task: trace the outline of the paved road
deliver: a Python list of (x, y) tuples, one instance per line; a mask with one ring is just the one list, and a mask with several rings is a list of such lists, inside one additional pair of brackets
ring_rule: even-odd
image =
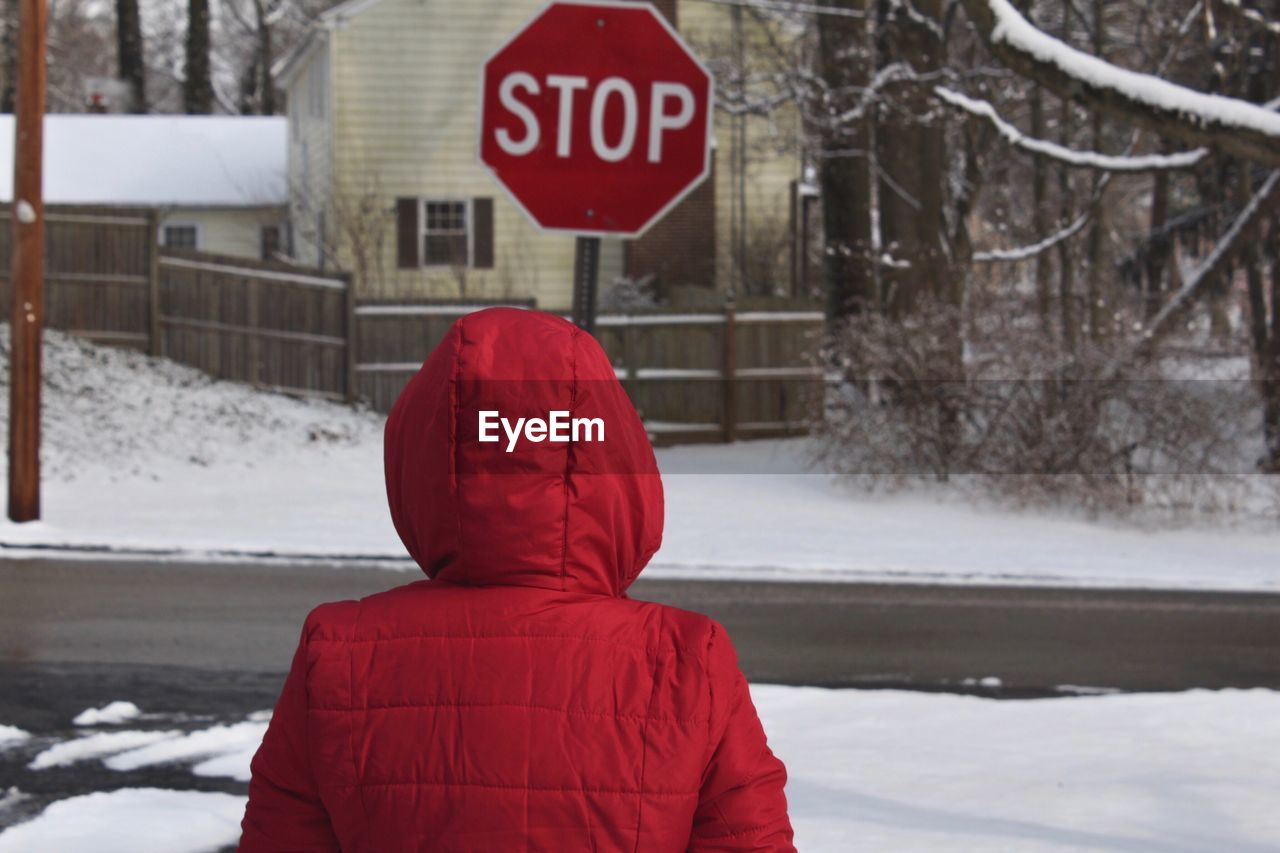
[[(1191, 687), (1280, 686), (1280, 595), (1045, 589), (1041, 588), (654, 581), (639, 581), (632, 595), (705, 612), (721, 620), (734, 636), (747, 676), (756, 681), (835, 686), (906, 686), (927, 689), (955, 689), (967, 679), (999, 677), (1006, 695), (1033, 694), (1062, 685), (1104, 686), (1130, 690), (1161, 690)], [(366, 568), (59, 560), (0, 560), (0, 665), (7, 671), (70, 665), (162, 666), (247, 675), (281, 673), (286, 669), (305, 613), (318, 602), (364, 595), (418, 578), (417, 572)]]
[[(1280, 686), (1280, 596), (920, 586), (640, 581), (633, 594), (713, 614), (731, 629), (748, 676), (757, 681), (828, 685), (960, 690), (1006, 696), (1043, 696), (1064, 684), (1154, 690), (1201, 686)], [(67, 796), (128, 786), (218, 790), (244, 795), (245, 785), (232, 779), (196, 777), (184, 763), (118, 773), (95, 761), (36, 771), (26, 766), (42, 748), (83, 734), (69, 724), (76, 712), (117, 699), (131, 699), (149, 714), (141, 727), (191, 730), (243, 720), (248, 712), (272, 706), (307, 610), (322, 601), (366, 595), (419, 577), (415, 571), (273, 565), (0, 560), (0, 721), (34, 733), (30, 742), (0, 752), (0, 792), (16, 786), (27, 798), (0, 811), (0, 829), (36, 814), (50, 802)], [(999, 688), (963, 683), (986, 676), (1002, 679)]]

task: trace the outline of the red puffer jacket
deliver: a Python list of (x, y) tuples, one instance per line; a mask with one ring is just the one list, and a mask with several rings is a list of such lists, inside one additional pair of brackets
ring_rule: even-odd
[[(387, 490), (393, 521), (410, 554), (431, 578), (364, 599), (322, 605), (310, 615), (265, 740), (254, 758), (241, 851), (564, 851), (793, 850), (781, 762), (771, 754), (726, 631), (708, 617), (626, 597), (626, 590), (659, 545), (663, 520), (662, 486), (645, 432), (602, 350), (590, 336), (550, 314), (492, 308), (460, 319), (403, 392), (387, 422), (385, 448)], [(575, 441), (554, 441), (570, 429), (522, 431), (513, 445), (500, 425), (498, 441), (481, 441), (481, 411), (514, 421), (562, 412), (603, 421), (603, 440), (586, 425)]]

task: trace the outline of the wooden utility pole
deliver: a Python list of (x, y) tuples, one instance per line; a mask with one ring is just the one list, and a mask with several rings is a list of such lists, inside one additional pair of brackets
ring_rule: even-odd
[(13, 181), (11, 282), (13, 294), (11, 312), (9, 468), (8, 518), (16, 522), (34, 521), (40, 518), (40, 426), (41, 356), (43, 313), (44, 218), (42, 188), (43, 117), (45, 108), (47, 11), (45, 0), (20, 0), (20, 11)]

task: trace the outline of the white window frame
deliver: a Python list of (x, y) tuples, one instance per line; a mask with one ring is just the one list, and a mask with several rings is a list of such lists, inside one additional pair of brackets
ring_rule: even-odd
[[(192, 221), (174, 220), (162, 222), (159, 227), (158, 241), (161, 246), (168, 248), (177, 248), (198, 251), (203, 243), (202, 236), (202, 231), (200, 223)], [(195, 235), (195, 245), (191, 247), (175, 247), (168, 245), (165, 231), (170, 228), (191, 228)]]
[(474, 224), (471, 199), (452, 197), (419, 197), (419, 266), (425, 269), (453, 269), (455, 264), (427, 262), (426, 239), (430, 233), (455, 233), (451, 232), (431, 231), (428, 227), (428, 219), (427, 210), (428, 204), (461, 204), (463, 208), (463, 217), (467, 247), (465, 269), (474, 269)]
[[(289, 256), (286, 235), (287, 221), (277, 221), (275, 222), (259, 222), (259, 247), (261, 250), (262, 237), (264, 230), (268, 228), (274, 229), (276, 233), (277, 249), (277, 254), (286, 256)], [(262, 258), (262, 260), (277, 260), (276, 257)]]

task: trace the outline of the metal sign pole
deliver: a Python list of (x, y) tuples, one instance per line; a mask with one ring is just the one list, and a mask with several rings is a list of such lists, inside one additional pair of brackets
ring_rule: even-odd
[(577, 236), (575, 247), (574, 278), (572, 313), (572, 323), (590, 334), (594, 334), (596, 315), (596, 299), (598, 284), (600, 246), (601, 238), (594, 236)]
[(20, 0), (20, 14), (14, 156), (11, 277), (13, 302), (11, 307), (9, 477), (8, 517), (17, 523), (40, 519), (40, 429), (41, 357), (43, 314), (44, 214), (42, 191), (42, 153), (46, 82), (47, 10), (45, 0)]

